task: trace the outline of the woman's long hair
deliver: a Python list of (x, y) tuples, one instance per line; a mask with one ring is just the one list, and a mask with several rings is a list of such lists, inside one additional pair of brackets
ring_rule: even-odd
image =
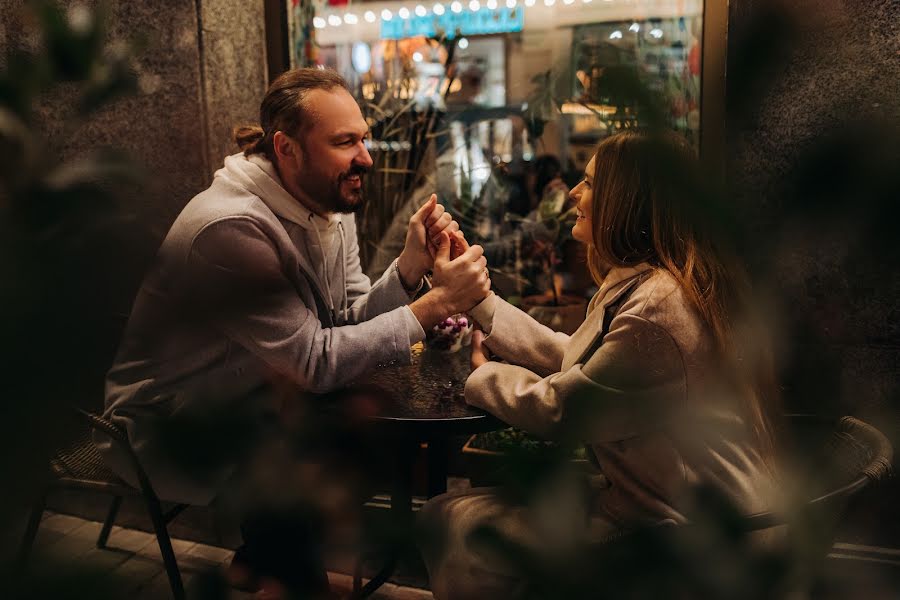
[(609, 268), (635, 265), (645, 262), (669, 272), (677, 281), (712, 333), (721, 362), (721, 369), (741, 398), (742, 408), (767, 462), (774, 467), (775, 446), (773, 429), (778, 402), (771, 348), (755, 318), (751, 303), (749, 279), (742, 265), (726, 247), (724, 231), (712, 204), (703, 201), (707, 196), (693, 151), (681, 137), (671, 133), (648, 133), (629, 130), (604, 139), (596, 150), (592, 205), (593, 242), (588, 249), (588, 262), (592, 275), (599, 285)]

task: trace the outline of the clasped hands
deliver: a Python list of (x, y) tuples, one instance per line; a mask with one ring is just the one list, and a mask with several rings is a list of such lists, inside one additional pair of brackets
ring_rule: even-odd
[(469, 246), (459, 229), (459, 225), (437, 200), (437, 196), (433, 194), (410, 219), (405, 246), (398, 260), (398, 268), (403, 284), (410, 290), (429, 270), (433, 271), (431, 290), (411, 304), (410, 308), (425, 330), (429, 329), (448, 316), (469, 310), (483, 300), (490, 292), (490, 280), (482, 247), (478, 245)]

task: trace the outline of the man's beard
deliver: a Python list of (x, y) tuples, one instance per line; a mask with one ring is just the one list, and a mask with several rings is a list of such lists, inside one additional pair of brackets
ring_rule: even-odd
[[(365, 176), (369, 168), (358, 165), (354, 165), (347, 171), (340, 174), (334, 187), (334, 191), (331, 210), (338, 213), (351, 213), (362, 207), (364, 203), (363, 185)], [(342, 185), (353, 177), (358, 177), (360, 185), (358, 189), (350, 190), (346, 195), (342, 191)]]
[[(353, 213), (364, 204), (364, 199), (362, 187), (364, 175), (368, 172), (368, 168), (358, 165), (354, 165), (348, 170), (342, 173), (332, 182), (321, 181), (316, 185), (310, 185), (310, 174), (299, 173), (296, 178), (297, 186), (304, 189), (312, 201), (323, 210), (329, 213)], [(360, 187), (344, 193), (342, 187), (346, 181), (357, 175), (360, 180)]]

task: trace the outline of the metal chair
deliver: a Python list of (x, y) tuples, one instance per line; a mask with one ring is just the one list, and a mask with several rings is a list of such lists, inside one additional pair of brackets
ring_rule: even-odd
[[(805, 474), (811, 474), (804, 483), (811, 492), (800, 513), (789, 516), (769, 511), (741, 516), (731, 507), (713, 502), (710, 507), (718, 516), (712, 522), (679, 524), (669, 519), (655, 525), (617, 533), (584, 546), (568, 562), (551, 564), (531, 550), (504, 538), (489, 525), (473, 533), (473, 543), (486, 543), (509, 558), (534, 598), (579, 597), (654, 597), (663, 590), (672, 597), (728, 597), (729, 593), (703, 586), (715, 585), (715, 577), (704, 578), (711, 550), (707, 545), (719, 540), (742, 548), (748, 534), (780, 526), (803, 523), (805, 532), (814, 536), (817, 543), (810, 544), (804, 560), (824, 559), (833, 541), (834, 528), (850, 497), (861, 490), (890, 476), (893, 449), (888, 439), (876, 428), (854, 417), (831, 418), (806, 415), (787, 415), (789, 447)], [(746, 567), (757, 581), (768, 568), (773, 577), (780, 576), (761, 553), (758, 562)], [(739, 555), (742, 560), (750, 560), (751, 555)], [(642, 567), (634, 574), (636, 561)]]
[[(891, 475), (893, 454), (893, 447), (884, 434), (874, 427), (854, 417), (846, 416), (836, 419), (818, 416), (793, 414), (787, 416), (790, 434), (799, 449), (803, 464), (818, 471), (813, 480), (813, 498), (806, 503), (807, 511), (840, 513), (849, 497), (871, 484), (881, 481)], [(742, 523), (748, 532), (786, 524), (785, 516), (766, 511), (747, 516)]]
[[(88, 412), (77, 410), (88, 426), (74, 442), (61, 450), (51, 459), (50, 466), (51, 475), (49, 483), (41, 496), (33, 506), (19, 554), (18, 563), (23, 569), (26, 564), (46, 506), (47, 495), (54, 490), (63, 489), (88, 490), (112, 495), (113, 499), (97, 540), (97, 548), (105, 548), (123, 498), (127, 496), (138, 496), (142, 498), (153, 526), (174, 598), (180, 600), (185, 596), (180, 572), (171, 543), (167, 525), (189, 505), (179, 504), (163, 513), (161, 503), (124, 432), (111, 422)], [(108, 436), (127, 455), (140, 486), (136, 488), (123, 481), (107, 467), (91, 439), (93, 430)]]

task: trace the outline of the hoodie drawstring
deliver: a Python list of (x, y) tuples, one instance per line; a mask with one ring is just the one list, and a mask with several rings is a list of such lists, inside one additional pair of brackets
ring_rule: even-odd
[(340, 253), (341, 275), (342, 301), (342, 324), (346, 324), (347, 322), (348, 298), (346, 276), (346, 252), (344, 238), (344, 231), (343, 222), (342, 220), (338, 222), (340, 241)]
[(323, 267), (324, 285), (329, 309), (332, 317), (332, 321), (336, 324), (337, 316), (334, 305), (328, 272), (329, 268), (327, 258), (319, 229), (314, 222), (314, 214), (309, 214), (309, 220), (316, 235), (322, 259)]

